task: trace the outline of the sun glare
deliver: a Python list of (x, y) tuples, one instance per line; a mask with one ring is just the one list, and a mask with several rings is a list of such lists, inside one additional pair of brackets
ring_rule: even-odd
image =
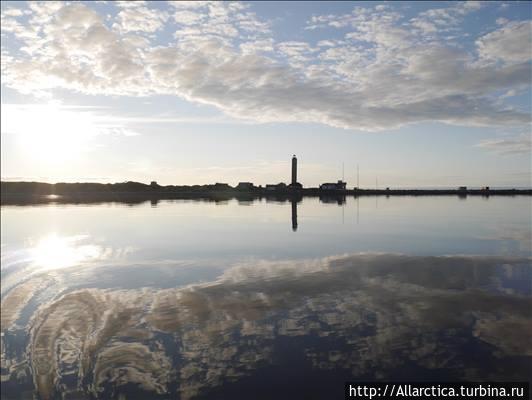
[(50, 270), (61, 269), (76, 266), (93, 259), (98, 258), (101, 253), (101, 247), (94, 245), (79, 243), (85, 238), (84, 236), (62, 237), (52, 234), (40, 240), (37, 244), (30, 252), (34, 267), (45, 270)]
[(4, 122), (1, 130), (17, 134), (20, 152), (25, 155), (33, 161), (40, 162), (46, 165), (55, 165), (76, 159), (87, 149), (91, 138), (98, 133), (98, 129), (90, 112), (72, 108), (72, 109), (52, 104), (44, 105), (3, 105)]

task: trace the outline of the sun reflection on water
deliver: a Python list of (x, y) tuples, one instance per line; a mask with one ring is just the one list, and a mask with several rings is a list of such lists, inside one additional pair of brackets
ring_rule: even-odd
[(81, 235), (65, 237), (60, 236), (55, 233), (53, 233), (41, 239), (40, 239), (36, 246), (30, 250), (32, 264), (42, 270), (51, 270), (67, 268), (81, 264), (85, 262), (99, 258), (102, 250), (100, 246), (92, 244), (82, 244), (89, 237), (86, 235)]

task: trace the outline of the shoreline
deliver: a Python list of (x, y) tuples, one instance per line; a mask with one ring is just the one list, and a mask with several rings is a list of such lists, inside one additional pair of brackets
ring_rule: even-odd
[(23, 205), (55, 203), (63, 204), (74, 203), (94, 203), (117, 202), (135, 204), (150, 201), (155, 204), (161, 200), (198, 200), (218, 202), (228, 201), (234, 199), (241, 201), (251, 201), (263, 199), (282, 202), (291, 201), (299, 202), (305, 197), (316, 197), (325, 202), (343, 202), (348, 197), (381, 196), (387, 197), (394, 196), (409, 196), (413, 197), (426, 196), (455, 196), (463, 199), (469, 196), (480, 196), (484, 197), (497, 196), (532, 196), (532, 189), (483, 190), (479, 189), (463, 190), (435, 190), (413, 189), (406, 190), (396, 189), (383, 190), (369, 189), (347, 190), (326, 190), (313, 188), (279, 191), (274, 191), (263, 189), (255, 189), (246, 191), (240, 190), (172, 190), (159, 191), (155, 190), (145, 191), (79, 191), (47, 193), (15, 192), (1, 192), (0, 205)]
[(15, 205), (53, 203), (80, 203), (121, 202), (133, 204), (148, 201), (155, 203), (160, 200), (200, 200), (220, 202), (235, 199), (242, 201), (251, 201), (259, 199), (298, 202), (304, 197), (317, 197), (323, 202), (345, 202), (345, 197), (380, 196), (388, 197), (393, 196), (455, 196), (462, 198), (469, 196), (532, 196), (532, 188), (526, 189), (469, 189), (465, 188), (451, 189), (348, 189), (344, 190), (315, 188), (306, 188), (285, 186), (273, 188), (269, 187), (253, 186), (244, 188), (231, 186), (219, 183), (211, 185), (177, 186), (161, 186), (154, 183), (150, 185), (137, 182), (127, 182), (110, 184), (92, 183), (60, 183), (54, 184), (34, 182), (11, 182), (1, 181), (1, 205)]

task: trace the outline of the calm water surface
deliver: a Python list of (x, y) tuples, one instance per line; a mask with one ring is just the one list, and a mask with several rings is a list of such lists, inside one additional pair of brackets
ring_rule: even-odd
[(3, 399), (166, 398), (196, 399), (207, 398), (343, 398), (343, 383), (347, 380), (528, 380), (532, 373), (531, 197), (421, 197), (365, 197), (340, 204), (309, 198), (298, 203), (257, 201), (251, 202), (162, 201), (128, 204), (4, 206), (1, 211), (2, 247), (1, 379)]

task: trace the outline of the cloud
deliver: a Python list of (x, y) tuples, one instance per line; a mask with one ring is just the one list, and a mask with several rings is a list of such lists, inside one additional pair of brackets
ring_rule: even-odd
[(529, 61), (532, 57), (532, 21), (516, 21), (508, 22), (497, 20), (502, 27), (481, 37), (476, 41), (480, 58), (489, 61), (501, 61), (505, 63), (521, 63)]
[(432, 34), (452, 31), (457, 29), (458, 26), (466, 15), (470, 13), (478, 10), (482, 7), (482, 3), (475, 1), (470, 1), (466, 2), (458, 2), (450, 6), (443, 8), (430, 9), (422, 12), (410, 21), (410, 25), (424, 34)]
[(117, 16), (117, 21), (113, 26), (121, 32), (130, 32), (134, 31), (149, 32), (154, 32), (162, 28), (164, 23), (168, 17), (166, 13), (143, 6), (137, 6), (129, 6), (120, 11)]
[(251, 41), (240, 44), (240, 49), (243, 54), (253, 54), (263, 52), (271, 52), (275, 49), (273, 48), (274, 42), (271, 38), (270, 39)]
[(3, 10), (2, 13), (7, 16), (16, 17), (24, 15), (23, 11), (19, 9), (15, 8), (10, 8)]
[(176, 22), (176, 23), (186, 25), (194, 25), (201, 22), (205, 17), (204, 15), (196, 12), (192, 12), (187, 10), (178, 10), (180, 11), (176, 11), (173, 17)]
[(501, 17), (496, 19), (496, 24), (499, 25), (504, 25), (508, 23), (509, 21), (508, 19)]
[[(510, 23), (478, 39), (479, 53), (447, 46), (445, 41), (428, 41), (411, 29), (424, 18), (439, 28), (446, 19), (455, 22), (480, 6), (476, 3), (460, 3), (447, 8), (430, 10), (420, 14), (417, 22), (405, 22), (402, 15), (392, 10), (356, 7), (350, 14), (315, 16), (308, 23), (316, 29), (326, 26), (346, 30), (342, 40), (321, 37), (317, 47), (304, 40), (275, 41), (270, 30), (271, 22), (261, 20), (243, 3), (174, 2), (166, 12), (149, 8), (144, 4), (117, 4), (120, 9), (110, 29), (97, 12), (83, 4), (30, 3), (33, 24), (25, 26), (6, 16), (1, 29), (16, 37), (22, 44), (19, 52), (9, 51), (2, 57), (2, 79), (5, 85), (24, 93), (32, 93), (60, 88), (87, 94), (147, 96), (153, 94), (174, 95), (195, 103), (212, 105), (234, 118), (252, 119), (258, 122), (314, 122), (341, 128), (371, 131), (394, 128), (407, 124), (429, 121), (463, 125), (521, 125), (530, 121), (530, 113), (504, 106), (503, 99), (494, 93), (527, 88), (530, 83), (531, 66), (516, 51), (496, 52), (514, 31), (522, 46), (523, 26)], [(164, 25), (173, 27), (175, 41), (165, 45), (152, 45), (152, 39), (138, 35), (146, 33), (158, 34)], [(509, 63), (479, 62), (491, 58), (494, 53)]]
[[(484, 125), (494, 123), (498, 124), (526, 122), (527, 116), (511, 110), (499, 110), (487, 99), (470, 97), (463, 94), (436, 95), (433, 91), (430, 96), (415, 93), (411, 96), (404, 96), (408, 92), (389, 93), (387, 88), (367, 86), (357, 90), (338, 84), (334, 86), (317, 78), (302, 78), (291, 68), (278, 65), (267, 59), (257, 56), (234, 56), (229, 50), (223, 51), (214, 43), (206, 43), (201, 52), (196, 52), (182, 59), (173, 52), (158, 51), (148, 56), (153, 66), (152, 74), (158, 84), (167, 85), (168, 92), (177, 89), (187, 98), (216, 106), (234, 117), (244, 116), (265, 122), (281, 120), (294, 121), (319, 122), (339, 127), (372, 130), (397, 126), (407, 123), (428, 120), (438, 120), (444, 122)], [(221, 58), (213, 63), (206, 62), (206, 53), (212, 54), (210, 50), (216, 48)], [(169, 70), (166, 66), (175, 61), (175, 67)], [(405, 84), (398, 80), (397, 85)], [(394, 96), (400, 96), (397, 102)]]
[(532, 138), (530, 134), (531, 133), (518, 136), (498, 139), (492, 139), (480, 142), (476, 146), (489, 150), (501, 155), (529, 154), (532, 153)]

